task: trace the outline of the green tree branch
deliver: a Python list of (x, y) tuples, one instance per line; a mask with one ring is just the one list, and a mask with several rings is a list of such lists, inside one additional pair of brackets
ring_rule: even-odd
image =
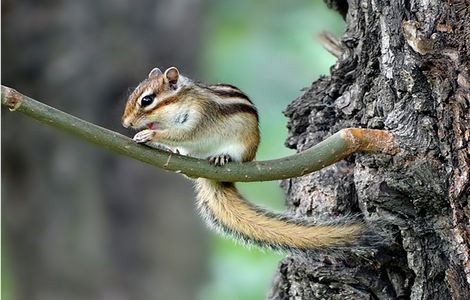
[(356, 152), (396, 154), (398, 150), (390, 133), (380, 130), (350, 128), (341, 130), (313, 147), (301, 153), (274, 160), (249, 162), (245, 163), (230, 163), (222, 167), (215, 167), (209, 164), (204, 160), (179, 155), (137, 144), (131, 139), (120, 134), (85, 121), (44, 104), (22, 94), (11, 88), (1, 86), (1, 98), (2, 106), (26, 115), (50, 126), (60, 129), (94, 144), (111, 150), (115, 152), (155, 166), (166, 170), (185, 174), (191, 177), (203, 177), (221, 181), (239, 182), (265, 181), (297, 177), (310, 173), (332, 164)]

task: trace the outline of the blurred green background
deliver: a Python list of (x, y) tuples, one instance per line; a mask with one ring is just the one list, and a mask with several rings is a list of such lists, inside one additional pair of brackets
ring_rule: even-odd
[[(2, 112), (2, 146), (2, 162), (2, 285), (2, 299), (170, 299), (265, 299), (278, 263), (286, 254), (249, 249), (211, 233), (208, 239), (204, 238), (205, 230), (187, 214), (196, 215), (191, 206), (191, 185), (170, 174), (154, 175), (154, 169), (120, 158), (109, 158), (110, 154), (65, 137), (56, 143), (51, 141), (59, 134)], [(72, 1), (24, 2), (2, 1), (2, 82), (30, 95), (86, 119), (130, 135), (120, 127), (119, 118), (125, 98), (125, 90), (144, 77), (154, 64), (160, 67), (177, 66), (181, 72), (202, 81), (232, 83), (248, 94), (259, 110), (262, 140), (257, 159), (262, 160), (280, 157), (293, 152), (283, 146), (287, 133), (283, 109), (320, 75), (327, 74), (335, 59), (321, 47), (315, 35), (326, 30), (340, 36), (344, 22), (321, 1), (242, 0), (238, 1), (198, 1), (188, 6), (189, 1), (148, 1), (142, 7), (132, 1), (85, 1), (93, 10), (85, 11)], [(243, 194), (257, 204), (278, 211), (284, 210), (283, 195), (278, 182), (239, 184)], [(41, 147), (51, 157), (24, 152), (33, 137), (50, 142)], [(53, 183), (32, 176), (49, 166)], [(118, 192), (109, 177), (116, 181), (137, 178), (123, 187), (127, 192)], [(25, 128), (24, 140), (4, 131), (5, 126), (9, 128)], [(143, 23), (144, 29), (149, 18), (155, 26), (132, 33), (128, 27)], [(186, 293), (176, 297), (177, 283), (183, 286), (195, 285)], [(138, 194), (144, 207), (128, 201)], [(21, 193), (15, 182), (25, 177)], [(107, 105), (97, 109), (96, 99), (100, 99)], [(79, 147), (84, 147), (83, 153), (69, 154)], [(147, 180), (149, 173), (158, 178), (157, 182)], [(70, 263), (77, 259), (83, 270)], [(181, 257), (192, 251), (186, 261), (181, 262)], [(172, 180), (166, 190), (163, 180)], [(56, 242), (66, 235), (70, 240)], [(175, 273), (188, 273), (186, 279)], [(99, 283), (91, 274), (99, 274)], [(58, 13), (56, 20), (47, 16)], [(182, 244), (174, 237), (183, 236)], [(176, 188), (186, 193), (176, 195)], [(156, 221), (142, 221), (146, 216)], [(54, 33), (61, 38), (48, 38)], [(54, 189), (55, 197), (47, 193)], [(63, 151), (56, 150), (58, 142)], [(109, 13), (112, 4), (116, 11)], [(190, 227), (198, 233), (188, 232)], [(70, 199), (72, 192), (77, 200)], [(156, 297), (156, 290), (163, 293)]]
[[(344, 23), (340, 16), (327, 8), (321, 1), (215, 1), (208, 11), (207, 35), (204, 41), (201, 61), (203, 73), (209, 82), (230, 82), (242, 89), (252, 98), (259, 110), (262, 139), (257, 158), (259, 160), (271, 159), (294, 153), (283, 145), (287, 135), (286, 120), (282, 112), (291, 101), (301, 95), (301, 89), (308, 86), (321, 75), (329, 73), (329, 67), (334, 64), (335, 58), (323, 49), (316, 39), (317, 33), (327, 30), (340, 37)], [(285, 254), (246, 248), (213, 235), (211, 242), (213, 246), (210, 261), (210, 280), (204, 288), (201, 299), (261, 299), (265, 298), (278, 262)], [(281, 212), (284, 208), (283, 194), (278, 182), (238, 184), (245, 196), (255, 203)]]

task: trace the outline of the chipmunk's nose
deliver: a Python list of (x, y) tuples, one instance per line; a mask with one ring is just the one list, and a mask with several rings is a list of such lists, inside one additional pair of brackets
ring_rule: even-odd
[(133, 124), (131, 120), (128, 119), (130, 118), (126, 118), (122, 120), (122, 123), (123, 127), (128, 128), (132, 126), (133, 126)]

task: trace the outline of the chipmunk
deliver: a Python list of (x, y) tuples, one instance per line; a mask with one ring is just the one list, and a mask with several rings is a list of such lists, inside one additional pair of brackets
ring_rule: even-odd
[[(232, 161), (245, 163), (254, 159), (260, 140), (257, 110), (246, 94), (234, 86), (227, 84), (206, 85), (194, 81), (180, 74), (177, 68), (172, 67), (163, 72), (157, 68), (152, 69), (148, 76), (129, 96), (122, 119), (123, 126), (138, 129), (147, 128), (134, 135), (134, 141), (154, 146), (162, 145), (181, 154), (208, 160), (212, 164), (220, 166)], [(299, 249), (303, 250), (341, 247), (353, 244), (366, 233), (367, 229), (363, 223), (345, 219), (338, 223), (317, 224), (303, 219), (298, 220), (288, 216), (269, 212), (250, 203), (241, 196), (233, 183), (216, 181), (202, 178), (195, 179), (197, 195), (197, 208), (207, 223), (218, 232), (227, 234), (247, 243), (277, 249)]]

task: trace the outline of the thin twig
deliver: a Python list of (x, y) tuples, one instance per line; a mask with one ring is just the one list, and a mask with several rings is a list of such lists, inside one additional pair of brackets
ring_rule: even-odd
[(331, 33), (325, 31), (325, 32), (318, 33), (317, 38), (324, 48), (333, 55), (337, 58), (341, 57), (344, 51), (343, 46), (342, 46), (340, 41)]
[(237, 182), (268, 181), (302, 176), (332, 164), (355, 152), (384, 153), (393, 155), (398, 152), (391, 134), (386, 131), (378, 130), (349, 128), (341, 130), (313, 147), (301, 153), (273, 160), (244, 163), (230, 163), (222, 167), (214, 167), (206, 161), (160, 150), (137, 144), (131, 139), (120, 134), (85, 121), (39, 102), (22, 94), (11, 88), (2, 86), (1, 91), (2, 106), (31, 117), (45, 124), (65, 131), (90, 142), (118, 153), (166, 170), (185, 174), (191, 177), (203, 177), (216, 180), (230, 182)]

